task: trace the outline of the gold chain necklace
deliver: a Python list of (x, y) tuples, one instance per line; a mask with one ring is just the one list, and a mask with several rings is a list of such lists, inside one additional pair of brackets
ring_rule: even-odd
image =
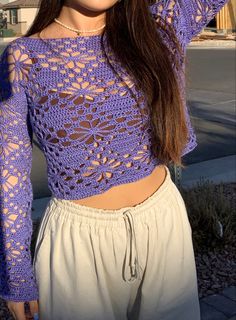
[(89, 33), (96, 32), (104, 28), (106, 24), (105, 24), (99, 28), (98, 29), (88, 30), (81, 30), (70, 27), (61, 22), (56, 18), (54, 18), (54, 21), (64, 27), (72, 31), (77, 33), (77, 35), (81, 35), (79, 34), (86, 32), (84, 33)]

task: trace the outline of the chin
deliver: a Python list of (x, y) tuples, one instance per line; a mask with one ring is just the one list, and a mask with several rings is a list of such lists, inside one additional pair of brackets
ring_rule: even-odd
[(104, 11), (110, 8), (118, 2), (118, 0), (82, 0), (77, 0), (77, 3), (82, 7), (87, 10), (95, 12)]

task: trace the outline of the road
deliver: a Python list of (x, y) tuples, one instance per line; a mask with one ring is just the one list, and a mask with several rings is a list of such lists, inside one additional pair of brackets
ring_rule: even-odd
[(189, 108), (193, 125), (197, 135), (198, 146), (188, 155), (186, 155), (186, 161), (188, 164), (236, 154), (235, 129), (235, 114), (236, 108), (235, 104), (236, 94), (235, 90), (236, 84), (236, 62), (234, 49), (187, 49), (186, 79), (186, 85), (187, 101)]
[[(192, 123), (196, 133), (198, 145), (195, 149), (184, 157), (184, 160), (187, 165), (203, 161), (236, 154), (235, 123), (235, 114), (236, 108), (235, 103), (236, 95), (235, 91), (236, 83), (236, 76), (235, 72), (236, 68), (235, 50), (229, 48), (211, 49), (205, 49), (187, 48), (186, 73), (186, 87), (187, 101), (190, 112)], [(34, 190), (35, 198), (51, 195), (47, 187), (46, 164), (45, 159), (41, 151), (40, 151), (35, 144), (33, 154), (33, 165), (31, 174)]]

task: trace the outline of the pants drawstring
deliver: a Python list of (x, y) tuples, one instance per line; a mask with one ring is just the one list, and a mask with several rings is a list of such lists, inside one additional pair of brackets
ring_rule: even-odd
[[(124, 272), (124, 280), (127, 282), (133, 282), (137, 279), (141, 280), (141, 271), (142, 269), (139, 263), (137, 245), (136, 236), (134, 228), (134, 222), (133, 217), (130, 211), (128, 210), (123, 213), (123, 215), (125, 222), (127, 234), (127, 242), (125, 259)], [(129, 259), (130, 273), (131, 275), (129, 279), (127, 277), (127, 263), (128, 253), (128, 249), (129, 247), (130, 254)], [(136, 255), (134, 254), (134, 250), (135, 248)], [(129, 238), (129, 234), (130, 236), (130, 240), (128, 240)], [(134, 249), (133, 247), (134, 244)]]

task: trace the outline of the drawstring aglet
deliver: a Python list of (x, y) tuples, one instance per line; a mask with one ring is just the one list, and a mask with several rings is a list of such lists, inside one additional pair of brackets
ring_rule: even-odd
[(136, 272), (136, 267), (137, 266), (133, 265), (131, 267), (131, 276), (136, 276), (137, 270)]

